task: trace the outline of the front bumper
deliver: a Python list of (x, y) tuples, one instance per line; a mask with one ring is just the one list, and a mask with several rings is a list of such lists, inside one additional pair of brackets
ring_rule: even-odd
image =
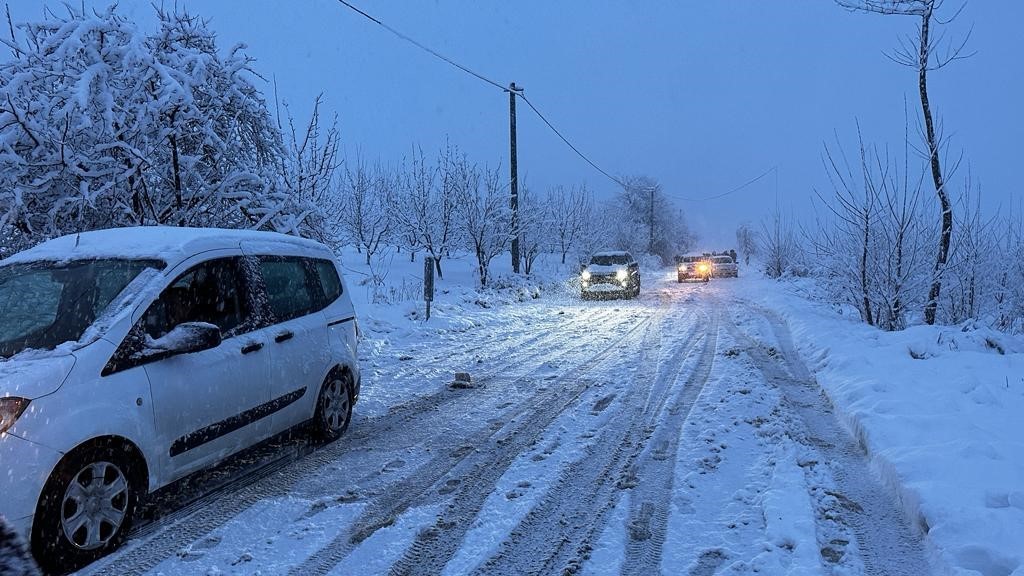
[(10, 434), (0, 434), (0, 514), (27, 540), (31, 538), (32, 521), (39, 498), (44, 485), (51, 472), (63, 455), (58, 452)]
[(623, 297), (630, 294), (634, 289), (627, 279), (625, 284), (617, 280), (612, 281), (586, 282), (582, 282), (582, 297), (603, 298)]
[(677, 278), (679, 282), (688, 281), (705, 281), (711, 277), (711, 273), (681, 272), (677, 272)]

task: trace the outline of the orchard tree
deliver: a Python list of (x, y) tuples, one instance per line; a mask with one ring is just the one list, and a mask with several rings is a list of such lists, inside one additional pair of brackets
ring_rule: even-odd
[(550, 214), (551, 249), (561, 255), (561, 263), (565, 264), (568, 252), (579, 247), (588, 228), (592, 223), (593, 203), (590, 195), (584, 185), (567, 189), (563, 186), (556, 186), (548, 192), (546, 203)]
[(341, 235), (356, 246), (365, 256), (366, 264), (369, 265), (374, 255), (387, 246), (387, 242), (391, 239), (394, 223), (392, 215), (390, 199), (396, 188), (395, 176), (378, 162), (373, 168), (368, 168), (359, 157), (354, 163), (348, 163), (344, 169), (340, 190), (340, 209), (335, 215)]
[(928, 72), (940, 69), (952, 62), (965, 57), (964, 51), (969, 34), (959, 43), (943, 44), (943, 34), (933, 35), (932, 25), (946, 24), (963, 10), (963, 4), (951, 18), (944, 20), (938, 18), (937, 13), (943, 6), (945, 0), (835, 0), (839, 5), (850, 10), (886, 15), (899, 15), (910, 16), (918, 19), (918, 32), (916, 38), (903, 40), (899, 49), (889, 56), (895, 62), (915, 69), (918, 76), (918, 88), (924, 127), (925, 148), (930, 167), (932, 181), (939, 205), (941, 226), (931, 284), (924, 308), (924, 315), (926, 324), (934, 324), (942, 286), (942, 276), (948, 260), (954, 223), (952, 203), (947, 188), (948, 175), (943, 172), (940, 162), (940, 152), (943, 146), (941, 136), (937, 131), (928, 90)]
[(751, 257), (756, 257), (758, 253), (758, 247), (757, 232), (754, 230), (749, 222), (744, 222), (737, 228), (736, 233), (737, 246), (739, 247), (739, 251), (743, 256), (745, 265), (749, 266)]
[(511, 228), (512, 216), (507, 199), (507, 191), (501, 184), (501, 178), (497, 170), (486, 170), (482, 172), (463, 158), (455, 164), (455, 180), (458, 197), (457, 209), (462, 229), (462, 234), (477, 260), (480, 284), (486, 287), (489, 274), (489, 263), (496, 256), (506, 250), (517, 231)]

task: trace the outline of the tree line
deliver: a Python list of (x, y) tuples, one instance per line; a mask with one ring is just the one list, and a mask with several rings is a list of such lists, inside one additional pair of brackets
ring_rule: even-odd
[(369, 263), (386, 251), (403, 250), (413, 258), (422, 253), (432, 256), (440, 276), (450, 255), (467, 251), (475, 256), (480, 284), (487, 284), (491, 260), (506, 252), (513, 237), (521, 239), (524, 270), (529, 275), (540, 253), (557, 253), (562, 263), (599, 248), (619, 248), (660, 255), (666, 261), (694, 241), (682, 216), (651, 177), (635, 177), (609, 199), (600, 202), (584, 184), (558, 185), (539, 193), (525, 185), (520, 192), (519, 218), (512, 219), (507, 180), (500, 176), (500, 166), (473, 161), (448, 141), (433, 155), (416, 146), (406, 158), (390, 163), (341, 157), (338, 119), (323, 119), (318, 97), (307, 122), (297, 122), (285, 105), (270, 104), (258, 86), (269, 84), (256, 71), (242, 44), (219, 52), (214, 32), (205, 20), (178, 8), (156, 7), (157, 31), (146, 32), (112, 8), (88, 12), (69, 5), (61, 16), (51, 13), (41, 22), (9, 24), (10, 37), (2, 40), (12, 57), (0, 65), (0, 257), (60, 235), (100, 228), (145, 225), (200, 226), (270, 230), (317, 239), (334, 247), (355, 246)]
[(837, 4), (852, 11), (891, 16), (909, 16), (917, 21), (917, 34), (902, 41), (888, 59), (912, 69), (917, 79), (918, 111), (906, 113), (903, 141), (895, 147), (869, 142), (858, 127), (855, 146), (844, 146), (839, 138), (824, 147), (823, 162), (832, 190), (814, 192), (817, 214), (813, 222), (796, 222), (778, 209), (757, 229), (748, 223), (737, 230), (737, 241), (742, 253), (760, 255), (768, 276), (807, 275), (817, 278), (819, 298), (855, 311), (865, 323), (887, 330), (899, 330), (914, 323), (979, 324), (1007, 332), (1024, 333), (1024, 226), (1019, 207), (1007, 206), (998, 214), (986, 217), (981, 208), (981, 191), (963, 155), (949, 155), (949, 139), (942, 134), (928, 86), (929, 74), (970, 55), (965, 50), (969, 34), (958, 40), (935, 28), (951, 24), (965, 7), (961, 4), (942, 16), (943, 0), (836, 0)]

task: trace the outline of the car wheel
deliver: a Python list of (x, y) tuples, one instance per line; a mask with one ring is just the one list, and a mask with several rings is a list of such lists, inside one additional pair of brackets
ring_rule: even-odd
[(122, 444), (106, 443), (92, 445), (74, 450), (61, 461), (45, 484), (37, 509), (32, 536), (33, 553), (41, 567), (48, 572), (69, 571), (79, 568), (107, 554), (118, 547), (130, 529), (145, 483), (145, 475), (137, 461)]
[(314, 435), (321, 440), (332, 441), (340, 437), (347, 429), (351, 420), (352, 412), (352, 379), (350, 373), (336, 369), (327, 378), (321, 388), (317, 402), (313, 425)]

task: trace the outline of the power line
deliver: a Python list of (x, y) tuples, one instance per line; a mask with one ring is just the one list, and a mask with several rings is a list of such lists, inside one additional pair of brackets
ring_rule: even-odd
[(539, 110), (523, 93), (519, 93), (519, 95), (538, 116), (561, 140), (586, 162), (603, 175), (624, 188), (628, 187), (625, 183), (611, 175), (593, 162), (570, 142)]
[(503, 91), (508, 91), (508, 88), (488, 78), (453, 60), (436, 51), (408, 36), (389, 26), (383, 22), (344, 0), (337, 0), (342, 4), (347, 7), (390, 32), (404, 41), (408, 42), (451, 65)]
[(752, 179), (726, 192), (702, 198), (690, 198), (677, 196), (673, 195), (673, 197), (679, 200), (690, 202), (704, 202), (722, 198), (740, 191), (762, 179), (769, 174), (773, 172), (777, 173), (777, 166), (772, 166), (764, 172)]
[[(345, 0), (338, 0), (338, 2), (374, 23), (382, 27), (401, 39), (414, 45), (441, 60), (505, 92), (511, 91), (508, 87), (502, 85), (449, 58), (393, 28)], [(553, 132), (580, 157), (599, 172), (620, 186), (625, 188), (626, 184), (608, 173), (597, 165), (586, 156), (559, 131), (521, 91), (515, 91), (516, 95), (523, 99), (528, 105)]]
[[(337, 0), (341, 4), (388, 31), (397, 37), (413, 45), (456, 68), (477, 78), (505, 92), (511, 92), (510, 88), (503, 85), (463, 65), (393, 28), (345, 0)], [(525, 95), (520, 89), (514, 92), (520, 97), (547, 126), (551, 130), (576, 154), (588, 164), (611, 181), (625, 189), (630, 188), (627, 184), (601, 168), (569, 141), (541, 112)], [(758, 181), (778, 168), (774, 166), (760, 175), (736, 188), (720, 194), (703, 198), (690, 198), (674, 196), (678, 200), (693, 202), (702, 202), (718, 199), (737, 192)]]

